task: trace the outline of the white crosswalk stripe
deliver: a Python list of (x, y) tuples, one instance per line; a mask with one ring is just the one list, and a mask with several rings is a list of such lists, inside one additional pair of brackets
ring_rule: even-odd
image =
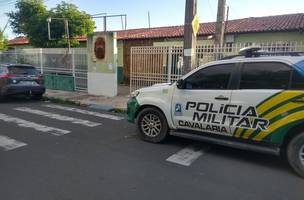
[(178, 164), (185, 166), (189, 166), (196, 160), (201, 156), (204, 154), (204, 150), (200, 148), (198, 148), (192, 145), (192, 146), (187, 147), (179, 151), (168, 158), (167, 157), (166, 161)]
[(27, 145), (27, 144), (10, 138), (6, 136), (0, 135), (0, 147), (1, 147), (6, 151), (7, 151), (19, 148)]
[(4, 114), (0, 113), (0, 120), (11, 123), (15, 123), (16, 124), (20, 127), (31, 128), (41, 132), (49, 133), (55, 136), (59, 136), (70, 133), (70, 131), (52, 127), (47, 126), (39, 124), (18, 118), (14, 117)]
[(124, 119), (123, 117), (119, 117), (114, 115), (100, 113), (98, 112), (90, 111), (76, 108), (68, 107), (57, 105), (52, 105), (48, 104), (50, 105), (42, 105), (45, 107), (51, 108), (58, 109), (66, 111), (76, 112), (79, 113), (93, 116), (97, 117), (110, 119), (113, 120), (120, 120)]
[(14, 108), (14, 110), (15, 110), (28, 113), (34, 114), (46, 117), (53, 119), (62, 121), (66, 121), (70, 122), (74, 124), (78, 124), (90, 127), (95, 127), (101, 125), (101, 123), (93, 122), (87, 120), (79, 119), (72, 117), (62, 115), (48, 112), (43, 111), (26, 107), (20, 107), (18, 108)]

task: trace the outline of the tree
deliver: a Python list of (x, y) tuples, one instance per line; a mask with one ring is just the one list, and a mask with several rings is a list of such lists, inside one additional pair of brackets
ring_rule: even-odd
[(40, 47), (66, 47), (67, 45), (64, 23), (63, 20), (52, 20), (51, 25), (51, 37), (55, 39), (50, 41), (48, 38), (47, 17), (58, 18), (66, 18), (69, 22), (69, 30), (70, 34), (72, 46), (76, 46), (79, 45), (78, 41), (72, 38), (86, 35), (94, 31), (94, 22), (87, 13), (81, 11), (74, 5), (66, 2), (62, 2), (52, 9), (48, 10), (47, 9), (42, 0), (19, 0), (15, 5), (16, 11), (8, 13), (10, 24), (13, 30), (17, 34), (22, 34), (27, 36), (33, 46)]
[(0, 50), (5, 50), (7, 47), (8, 42), (6, 37), (4, 35), (3, 30), (0, 30)]
[(34, 46), (46, 47), (49, 45), (47, 41), (48, 41), (46, 19), (48, 15), (48, 12), (42, 0), (22, 0), (15, 3), (16, 12), (12, 12), (8, 13), (9, 21), (14, 33), (18, 34), (22, 34), (28, 37), (28, 38)]
[[(68, 19), (69, 21), (69, 27), (70, 37), (73, 38), (80, 36), (86, 35), (89, 33), (93, 32), (94, 28), (94, 23), (89, 15), (84, 12), (79, 11), (77, 7), (74, 5), (69, 3), (61, 2), (62, 3), (58, 4), (56, 8), (51, 9), (50, 13), (52, 17), (57, 18)], [(54, 22), (52, 26), (52, 37), (57, 38), (63, 37), (61, 36), (65, 34), (65, 33), (63, 20), (55, 21)], [(62, 41), (66, 42), (66, 39)], [(71, 42), (75, 42), (75, 39), (74, 41)]]
[(7, 49), (8, 43), (8, 41), (4, 34), (5, 29), (6, 30), (8, 24), (7, 22), (3, 29), (0, 28), (0, 50), (4, 50)]

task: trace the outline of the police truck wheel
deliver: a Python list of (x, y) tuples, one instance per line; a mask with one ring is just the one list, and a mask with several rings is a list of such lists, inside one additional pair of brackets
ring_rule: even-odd
[(294, 137), (289, 143), (287, 147), (287, 157), (288, 161), (291, 166), (300, 176), (304, 178), (304, 132)]
[(155, 108), (145, 108), (138, 114), (137, 123), (141, 138), (146, 141), (154, 143), (159, 143), (165, 140), (165, 139), (168, 134), (168, 126), (166, 118), (162, 112)]

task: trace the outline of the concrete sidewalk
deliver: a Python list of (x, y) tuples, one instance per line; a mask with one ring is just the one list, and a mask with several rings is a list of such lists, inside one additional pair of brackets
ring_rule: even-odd
[(71, 92), (67, 91), (51, 90), (47, 89), (45, 95), (44, 95), (47, 99), (54, 100), (58, 100), (62, 101), (73, 102), (73, 103), (86, 106), (103, 110), (108, 111), (110, 111), (114, 109), (117, 110), (117, 109), (121, 110), (126, 111), (128, 98), (129, 98), (129, 87), (127, 86), (119, 86), (118, 91), (118, 96), (110, 98), (110, 97), (99, 96), (91, 95), (85, 92), (77, 92), (79, 91)]

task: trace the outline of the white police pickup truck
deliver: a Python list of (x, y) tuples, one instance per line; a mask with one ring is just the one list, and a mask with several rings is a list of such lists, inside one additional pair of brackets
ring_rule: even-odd
[(141, 136), (143, 140), (156, 143), (163, 141), (168, 134), (194, 139), (199, 139), (218, 144), (267, 153), (286, 155), (291, 166), (300, 176), (304, 177), (304, 57), (299, 53), (292, 53), (282, 56), (262, 52), (257, 48), (247, 48), (242, 51), (241, 55), (206, 64), (192, 71), (173, 84), (157, 84), (151, 87), (141, 89), (134, 92), (128, 103), (128, 120), (136, 123)]

